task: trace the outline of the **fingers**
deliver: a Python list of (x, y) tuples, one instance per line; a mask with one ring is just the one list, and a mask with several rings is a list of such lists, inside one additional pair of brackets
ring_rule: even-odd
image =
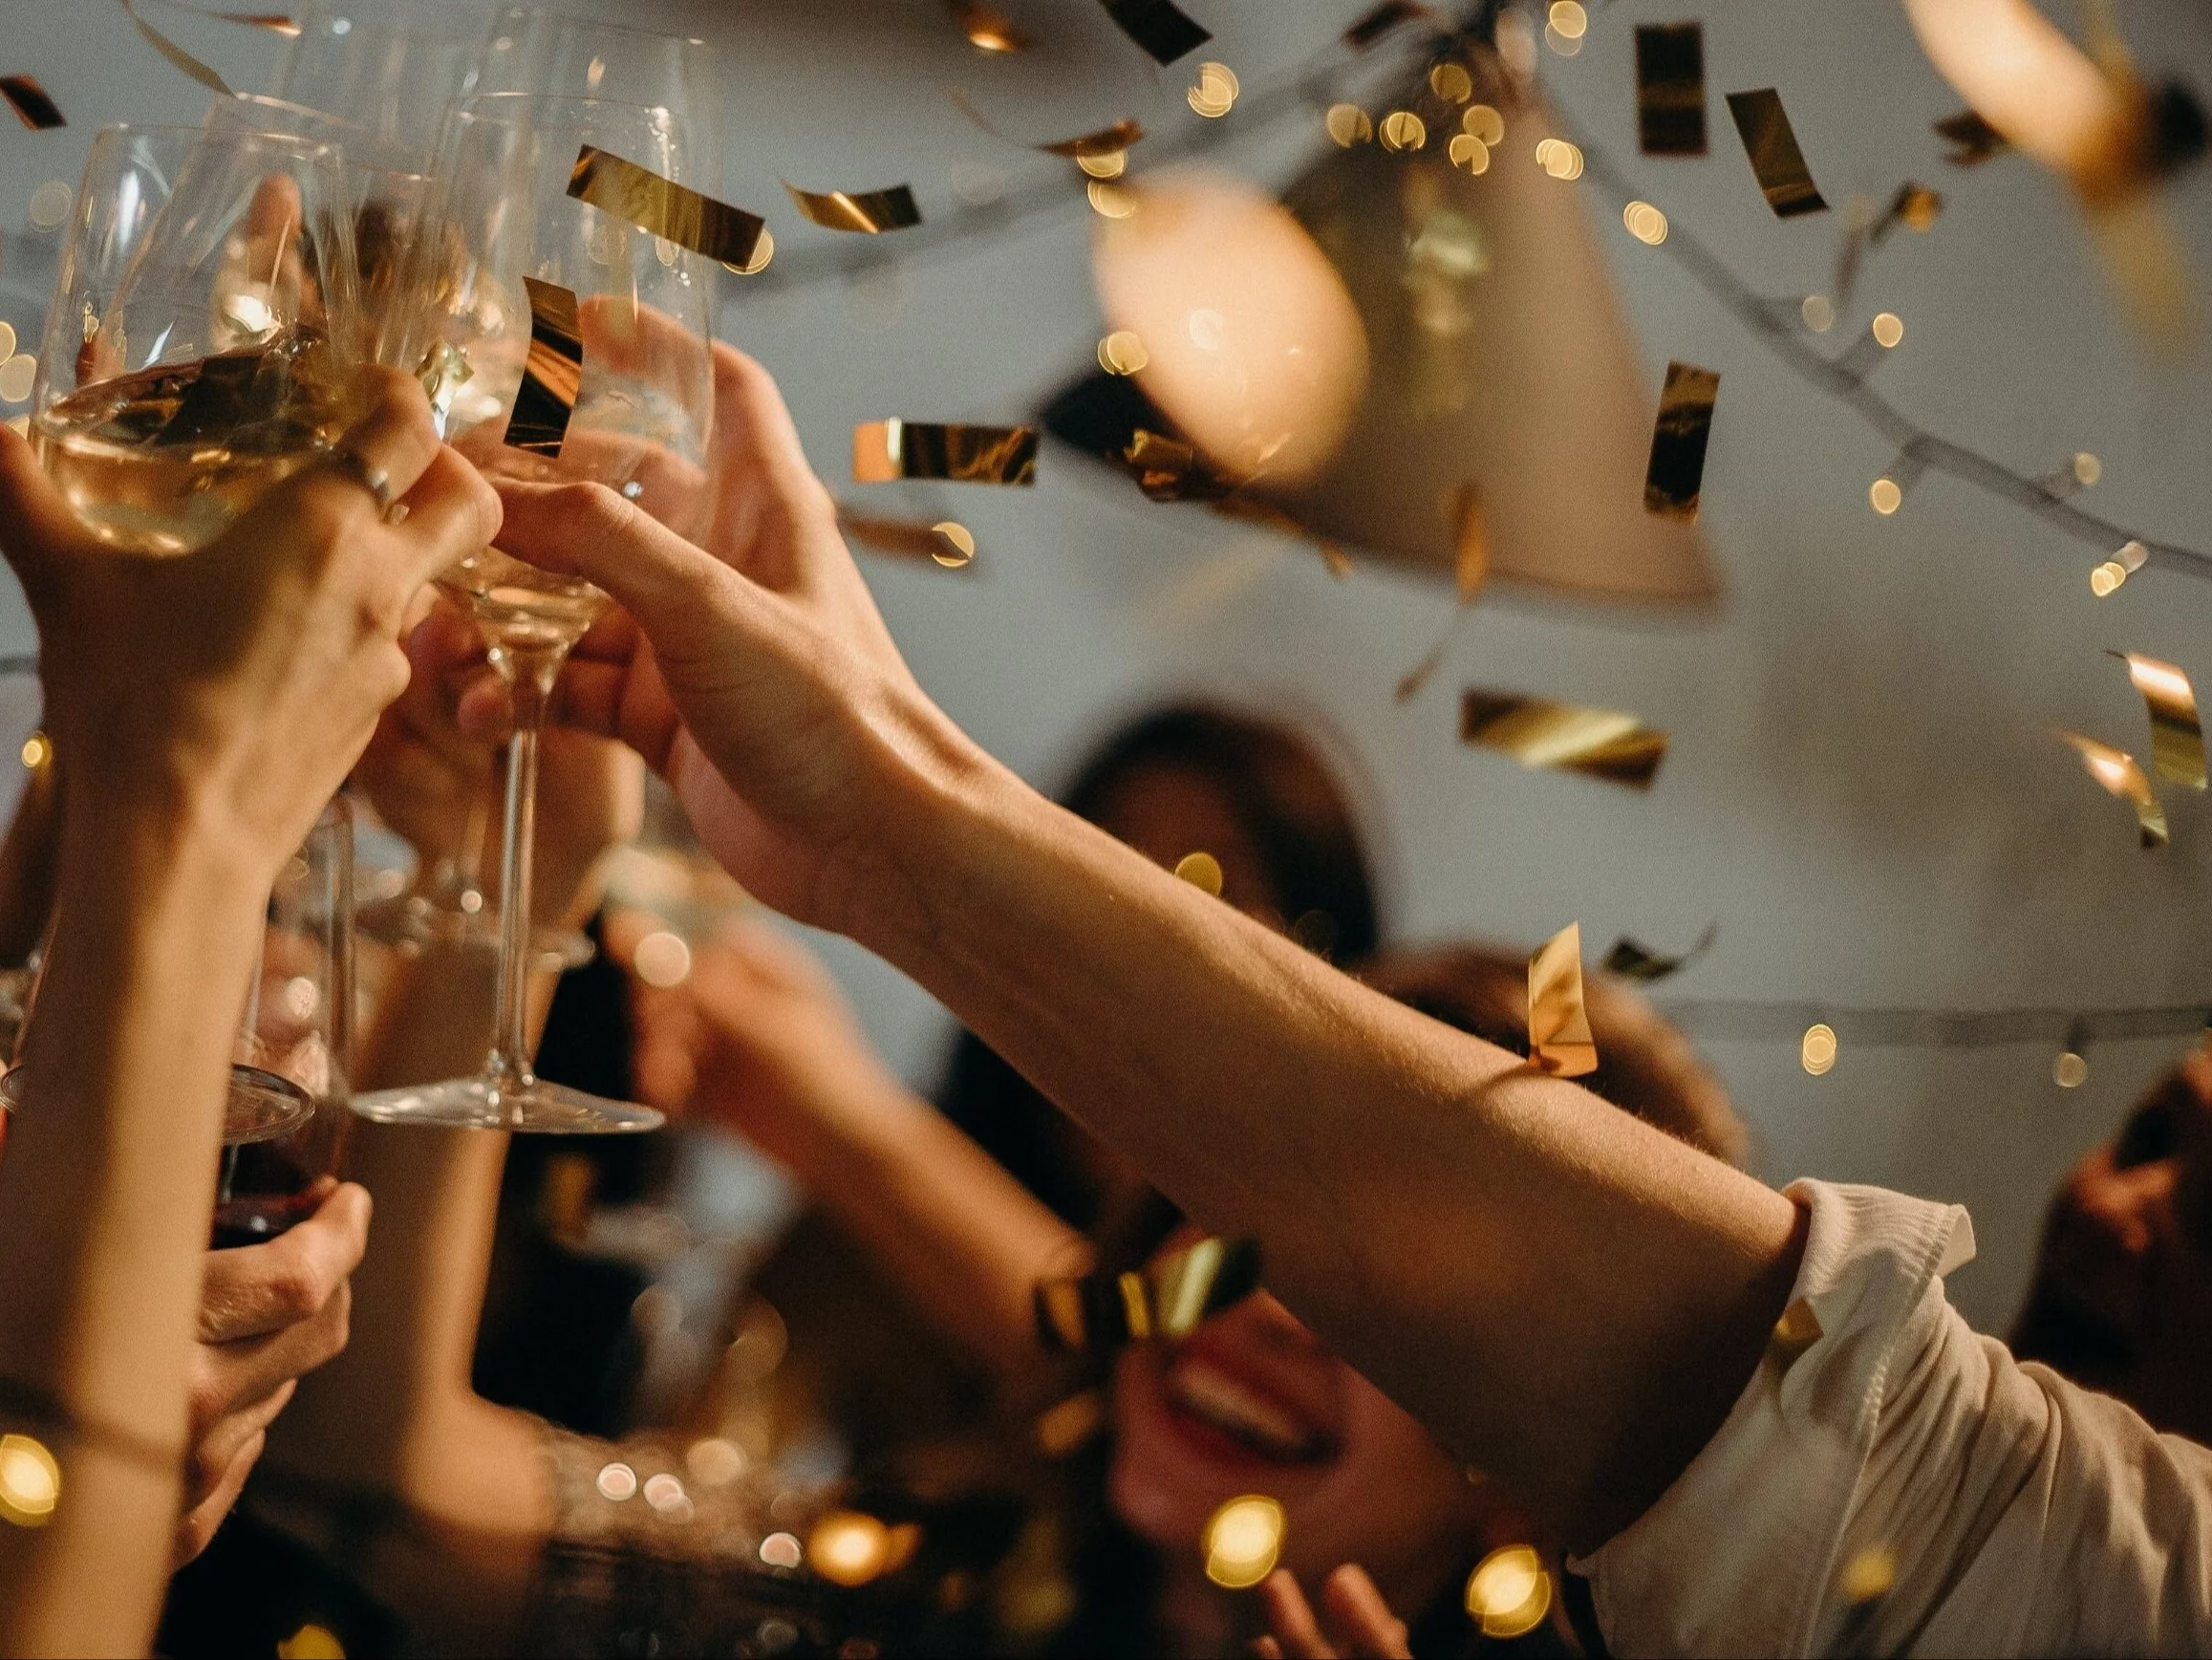
[(270, 1392), (218, 1420), (191, 1448), (186, 1459), (184, 1509), (188, 1511), (218, 1491), (242, 1449), (269, 1426), (296, 1393), (296, 1380), (287, 1379)]
[[(392, 369), (373, 368), (364, 372), (367, 413), (341, 438), (338, 448), (352, 453), (370, 468), (383, 472), (394, 497), (403, 497), (416, 484), (440, 447), (427, 400), (414, 379)], [(299, 477), (296, 486), (300, 502), (348, 513), (376, 511), (376, 503), (353, 469), (334, 463), (311, 468)]]
[(503, 480), (499, 487), (506, 517), (500, 540), (502, 550), (548, 570), (585, 577), (613, 596), (653, 638), (695, 636), (699, 615), (709, 605), (742, 590), (725, 567), (704, 550), (669, 530), (613, 490), (596, 484), (548, 485)]
[(1410, 1660), (1407, 1626), (1397, 1619), (1364, 1569), (1356, 1563), (1345, 1563), (1329, 1575), (1322, 1586), (1322, 1608), (1332, 1638), (1342, 1653), (1369, 1660)]
[(257, 1433), (241, 1448), (218, 1484), (214, 1493), (179, 1520), (171, 1561), (180, 1568), (204, 1551), (235, 1503), (266, 1443), (266, 1434)]
[(1336, 1660), (1336, 1652), (1322, 1634), (1312, 1609), (1293, 1574), (1285, 1569), (1278, 1569), (1262, 1584), (1261, 1596), (1272, 1632), (1279, 1648), (1279, 1652), (1290, 1660)]
[(83, 547), (92, 539), (53, 482), (45, 475), (28, 440), (11, 429), (0, 427), (0, 549), (36, 600), (41, 577), (56, 550)]
[(189, 1365), (188, 1406), (193, 1426), (203, 1435), (224, 1420), (332, 1360), (345, 1348), (349, 1334), (351, 1284), (342, 1283), (314, 1314), (269, 1334), (194, 1347)]
[(209, 1253), (203, 1287), (199, 1339), (204, 1345), (221, 1345), (279, 1332), (319, 1316), (338, 1294), (365, 1250), (372, 1203), (366, 1190), (350, 1183), (337, 1187), (313, 1217), (268, 1243)]
[(402, 499), (410, 511), (397, 528), (404, 557), (403, 570), (409, 591), (461, 558), (491, 544), (499, 535), (503, 516), (499, 495), (483, 476), (449, 446), (439, 446)]

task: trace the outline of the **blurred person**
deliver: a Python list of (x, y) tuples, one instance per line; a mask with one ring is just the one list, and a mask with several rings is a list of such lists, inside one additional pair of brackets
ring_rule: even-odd
[[(74, 1654), (142, 1651), (168, 1571), (261, 1434), (254, 1418), (286, 1391), (290, 1363), (331, 1344), (345, 1321), (335, 1283), (367, 1218), (359, 1194), (341, 1191), (324, 1226), (309, 1223), (236, 1278), (205, 1270), (231, 1046), (271, 887), (407, 678), (397, 638), (416, 592), (431, 574), (497, 530), (498, 502), (469, 466), (439, 443), (421, 391), (403, 376), (370, 371), (362, 418), (328, 462), (302, 469), (188, 559), (118, 555), (83, 526), (19, 434), (0, 435), (0, 548), (21, 581), (38, 629), (47, 727), (65, 755), (53, 942), (24, 1060), (30, 1084), (0, 1170), (0, 1423), (10, 1436), (10, 1523), (0, 1527), (0, 1653)], [(211, 1415), (234, 1444), (212, 1491), (186, 1476), (187, 1450)], [(193, 1345), (207, 1284), (240, 1301), (201, 1331), (245, 1346), (209, 1358)], [(177, 1520), (187, 1491), (199, 1501), (181, 1540)], [(254, 1289), (252, 1267), (283, 1266)]]
[[(1213, 1232), (1259, 1238), (1282, 1304), (1466, 1459), (1500, 1477), (1581, 1561), (1600, 1628), (1615, 1648), (1806, 1652), (1836, 1640), (1894, 1649), (2201, 1649), (2212, 1645), (2212, 1455), (1976, 1337), (1946, 1301), (1942, 1278), (1972, 1255), (1965, 1213), (1894, 1194), (1805, 1180), (1779, 1194), (1502, 1050), (1390, 1002), (1041, 799), (970, 742), (920, 690), (871, 603), (771, 378), (738, 352), (717, 348), (718, 397), (738, 432), (721, 511), (695, 545), (599, 486), (505, 484), (503, 549), (607, 589), (619, 605), (568, 662), (559, 697), (570, 722), (627, 740), (669, 779), (707, 847), (755, 896), (799, 920), (846, 934), (908, 974)], [(1878, 1548), (1894, 1570), (1879, 1601), (1858, 1602), (1853, 1566)]]

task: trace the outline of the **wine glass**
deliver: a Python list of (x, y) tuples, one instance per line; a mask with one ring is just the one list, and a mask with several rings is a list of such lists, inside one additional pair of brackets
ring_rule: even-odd
[[(688, 184), (693, 154), (683, 121), (669, 110), (524, 93), (472, 98), (452, 121), (437, 168), (443, 194), (411, 285), (447, 297), (433, 336), (424, 341), (447, 439), (487, 474), (527, 480), (592, 480), (612, 486), (675, 530), (694, 532), (707, 512), (706, 450), (712, 417), (712, 267), (703, 257), (566, 194), (580, 149), (588, 144)], [(475, 619), (514, 699), (503, 832), (498, 1027), (486, 1068), (476, 1077), (375, 1092), (357, 1099), (354, 1110), (380, 1121), (565, 1132), (602, 1132), (657, 1128), (661, 1114), (534, 1078), (526, 1044), (531, 838), (539, 729), (559, 665), (608, 603), (600, 590), (484, 548), (461, 559), (438, 580)]]
[(704, 39), (657, 33), (593, 19), (568, 17), (516, 5), (504, 11), (491, 30), (493, 48), (485, 54), (477, 94), (517, 92), (573, 98), (591, 98), (669, 111), (682, 122), (693, 140), (685, 183), (712, 195), (720, 178), (720, 77), (718, 54)]
[(312, 0), (294, 13), (297, 32), (269, 89), (278, 99), (333, 116), (362, 130), (385, 155), (413, 171), (428, 169), (449, 117), (462, 99), (480, 91), (504, 89), (518, 72), (503, 66), (523, 53), (528, 36), (519, 18), (507, 16), (492, 0)]

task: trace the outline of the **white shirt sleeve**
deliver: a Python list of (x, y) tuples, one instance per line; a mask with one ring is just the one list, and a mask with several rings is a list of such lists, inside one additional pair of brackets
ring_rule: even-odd
[(1809, 1214), (1808, 1240), (1791, 1304), (1763, 1362), (1715, 1437), (1648, 1512), (1588, 1559), (1570, 1565), (1591, 1577), (1594, 1607), (1610, 1647), (1618, 1655), (2212, 1653), (2212, 1452), (2156, 1432), (2122, 1404), (2084, 1391), (1972, 1331), (1945, 1300), (1941, 1277), (1973, 1255), (1966, 1213), (1875, 1189), (1800, 1181), (1787, 1191)]

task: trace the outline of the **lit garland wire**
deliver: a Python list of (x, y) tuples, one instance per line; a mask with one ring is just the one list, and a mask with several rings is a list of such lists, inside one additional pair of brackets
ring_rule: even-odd
[(1841, 1043), (1877, 1047), (1985, 1047), (2055, 1043), (2076, 1051), (2091, 1043), (2153, 1039), (2203, 1031), (2212, 1020), (2212, 1004), (2072, 1011), (2052, 1006), (1974, 1011), (1904, 1008), (1850, 1008), (1807, 1002), (1667, 1001), (1654, 1003), (1659, 1012), (1688, 1036), (1713, 1042), (1758, 1042), (1796, 1038), (1816, 1022), (1830, 1026)]

